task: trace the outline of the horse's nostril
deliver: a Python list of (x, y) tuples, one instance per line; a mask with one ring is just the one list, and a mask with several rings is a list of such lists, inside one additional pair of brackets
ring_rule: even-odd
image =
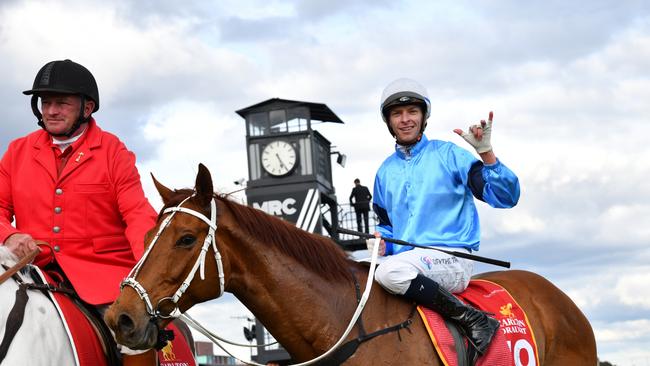
[(133, 331), (134, 327), (134, 323), (130, 316), (124, 313), (119, 316), (117, 325), (120, 332), (124, 334), (125, 333), (129, 333)]

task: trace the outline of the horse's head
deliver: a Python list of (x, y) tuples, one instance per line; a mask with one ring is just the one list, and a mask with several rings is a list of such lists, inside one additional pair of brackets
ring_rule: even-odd
[[(200, 163), (194, 190), (172, 190), (162, 185), (154, 177), (154, 182), (164, 204), (155, 227), (150, 230), (146, 236), (145, 241), (148, 245), (143, 256), (123, 282), (121, 294), (105, 313), (105, 321), (114, 332), (119, 343), (134, 349), (147, 349), (165, 344), (164, 333), (160, 332), (170, 321), (195, 304), (220, 296), (224, 292), (223, 268), (220, 254), (216, 245), (217, 209), (210, 172)], [(219, 286), (210, 285), (203, 278), (219, 279)]]

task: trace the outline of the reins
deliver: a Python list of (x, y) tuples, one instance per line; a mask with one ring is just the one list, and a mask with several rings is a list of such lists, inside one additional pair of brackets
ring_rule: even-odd
[(0, 275), (0, 284), (4, 283), (7, 279), (12, 277), (16, 273), (26, 266), (27, 264), (32, 262), (35, 257), (40, 253), (40, 249), (36, 247), (36, 249), (29, 253), (15, 264)]
[[(289, 366), (326, 365), (335, 365), (331, 358), (341, 358), (348, 359), (355, 351), (359, 344), (376, 336), (399, 330), (407, 327), (411, 324), (412, 313), (406, 321), (397, 325), (368, 334), (363, 331), (361, 336), (348, 342), (341, 349), (341, 346), (355, 325), (356, 325), (370, 295), (378, 255), (379, 243), (378, 238), (372, 254), (365, 290), (362, 296), (358, 298), (358, 304), (347, 328), (336, 343), (327, 351), (314, 359), (300, 363), (287, 365)], [(193, 319), (189, 318), (188, 324), (203, 334), (220, 347), (226, 353), (247, 365), (260, 366), (266, 366), (261, 364), (253, 362), (249, 362), (239, 359), (222, 346), (219, 342), (221, 339), (210, 332)], [(358, 292), (358, 285), (355, 278), (355, 288)], [(249, 347), (247, 344), (242, 346)], [(233, 344), (231, 341), (227, 343)], [(259, 344), (254, 347), (259, 347)]]

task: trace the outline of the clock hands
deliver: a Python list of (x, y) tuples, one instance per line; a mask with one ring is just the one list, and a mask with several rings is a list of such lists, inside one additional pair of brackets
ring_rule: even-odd
[(278, 153), (275, 154), (275, 155), (277, 158), (280, 164), (281, 168), (285, 169), (287, 168), (285, 164), (283, 162)]

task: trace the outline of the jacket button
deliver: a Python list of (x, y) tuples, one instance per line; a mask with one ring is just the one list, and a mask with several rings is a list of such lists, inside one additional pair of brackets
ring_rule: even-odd
[(57, 188), (55, 191), (56, 196), (57, 195), (59, 195), (63, 194), (63, 190), (61, 188)]
[(55, 233), (59, 233), (61, 231), (60, 227), (56, 226), (53, 227), (53, 232)]
[(60, 247), (57, 245), (56, 244), (53, 248), (55, 252), (60, 252)]
[(55, 207), (54, 210), (55, 213), (58, 214), (62, 212), (62, 208), (60, 207)]

